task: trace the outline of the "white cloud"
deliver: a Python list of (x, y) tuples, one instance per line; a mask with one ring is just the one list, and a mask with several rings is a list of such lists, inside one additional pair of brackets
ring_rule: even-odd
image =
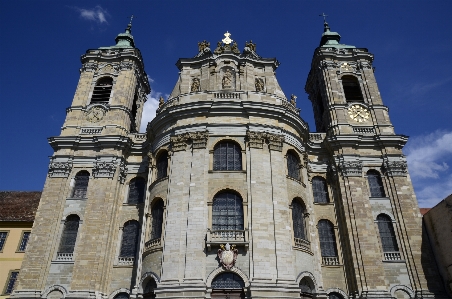
[(149, 75), (147, 77), (150, 84), (152, 84), (154, 82), (154, 78), (153, 80)]
[(91, 9), (85, 9), (76, 7), (72, 7), (80, 13), (81, 18), (89, 21), (93, 21), (100, 24), (104, 24), (102, 23), (108, 24), (107, 17), (109, 17), (110, 16), (108, 12), (100, 6), (98, 5)]
[(451, 158), (452, 150), (452, 132), (438, 131), (425, 136), (414, 137), (406, 146), (405, 151), (410, 169), (410, 174), (415, 177), (426, 178), (439, 178), (440, 173), (448, 170), (449, 167), (446, 161)]
[[(159, 98), (164, 94), (161, 92), (156, 92), (152, 90), (150, 94), (147, 96), (147, 100), (145, 104), (144, 105), (141, 123), (140, 126), (140, 132), (145, 132), (147, 127), (148, 122), (152, 121), (156, 114), (156, 111), (159, 105)], [(163, 98), (168, 98), (169, 94), (165, 94)]]
[(448, 163), (452, 163), (452, 132), (444, 131), (437, 131), (430, 134), (411, 138), (404, 150), (406, 154), (410, 173), (419, 203), (420, 207), (432, 207), (447, 196), (452, 193), (452, 173)]

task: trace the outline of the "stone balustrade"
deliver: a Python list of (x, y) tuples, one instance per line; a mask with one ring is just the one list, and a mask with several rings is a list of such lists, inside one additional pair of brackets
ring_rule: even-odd
[(384, 252), (384, 260), (387, 261), (397, 261), (402, 260), (400, 252)]
[(310, 249), (310, 242), (304, 239), (300, 238), (295, 238), (294, 236), (294, 241), (295, 247), (298, 247)]
[(73, 253), (64, 253), (58, 252), (57, 255), (57, 261), (73, 261)]
[(158, 239), (153, 239), (146, 242), (145, 243), (145, 248), (146, 250), (151, 249), (158, 247), (161, 247), (161, 238), (156, 238)]
[(134, 257), (118, 257), (118, 265), (133, 265), (134, 263)]
[(332, 266), (339, 265), (339, 258), (336, 256), (333, 256), (329, 257), (322, 257), (322, 264), (328, 266)]

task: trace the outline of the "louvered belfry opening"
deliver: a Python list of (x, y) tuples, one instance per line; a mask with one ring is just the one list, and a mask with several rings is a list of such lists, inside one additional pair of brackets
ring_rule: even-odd
[(244, 229), (244, 221), (243, 206), (241, 197), (234, 193), (227, 192), (223, 192), (216, 195), (213, 201), (212, 210), (212, 230), (225, 230), (236, 231)]
[(287, 155), (287, 160), (288, 176), (294, 179), (299, 180), (300, 178), (299, 171), (300, 167), (300, 163), (298, 157), (292, 152), (288, 152)]
[(215, 146), (213, 155), (214, 159), (213, 160), (213, 170), (220, 171), (233, 171), (242, 170), (241, 148), (238, 144), (231, 142), (221, 142)]
[(362, 94), (360, 85), (358, 81), (358, 79), (353, 76), (343, 76), (342, 79), (342, 83), (346, 100), (348, 102), (364, 102), (364, 99)]
[(304, 205), (298, 199), (294, 199), (292, 202), (292, 215), (293, 225), (294, 237), (297, 238), (302, 239), (306, 239), (304, 218), (305, 210), (305, 209)]
[(79, 216), (75, 215), (69, 215), (66, 219), (64, 226), (62, 235), (59, 248), (59, 253), (73, 253), (75, 246), (76, 241), (78, 232), (80, 219)]
[(154, 204), (151, 209), (152, 225), (150, 240), (158, 239), (161, 238), (162, 232), (163, 218), (164, 204), (162, 199), (158, 199)]
[(398, 252), (399, 250), (394, 229), (391, 218), (387, 215), (383, 214), (381, 214), (377, 216), (377, 220), (379, 232), (381, 240), (383, 251), (384, 252)]
[(121, 257), (135, 257), (136, 252), (138, 244), (139, 230), (139, 224), (136, 220), (133, 220), (129, 221), (124, 225), (121, 245), (120, 256)]
[(109, 101), (112, 89), (113, 83), (113, 79), (109, 77), (107, 77), (99, 79), (94, 88), (91, 100), (91, 103), (109, 103)]
[(127, 203), (132, 204), (136, 204), (143, 203), (145, 194), (145, 187), (146, 183), (145, 179), (141, 177), (138, 177), (131, 180), (129, 186), (129, 190), (128, 199)]
[(76, 175), (74, 179), (74, 185), (72, 193), (72, 198), (78, 198), (83, 199), (81, 198), (86, 198), (87, 190), (89, 181), (89, 177), (90, 175), (88, 171), (81, 171), (76, 174)]
[(327, 188), (327, 184), (325, 179), (321, 177), (315, 177), (312, 179), (312, 183), (314, 202), (317, 203), (327, 203), (329, 202), (329, 198)]
[(373, 170), (368, 170), (367, 175), (370, 191), (370, 196), (373, 197), (386, 197), (381, 176), (380, 175), (377, 171)]
[(336, 239), (333, 225), (330, 221), (326, 220), (320, 220), (318, 223), (318, 230), (322, 257), (337, 257)]

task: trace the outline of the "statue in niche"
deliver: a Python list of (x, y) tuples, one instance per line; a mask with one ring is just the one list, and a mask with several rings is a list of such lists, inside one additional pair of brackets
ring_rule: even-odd
[(226, 70), (223, 77), (222, 82), (222, 88), (224, 89), (233, 87), (232, 86), (232, 80), (233, 75), (230, 69), (226, 69)]
[(245, 47), (250, 48), (248, 49), (254, 52), (256, 51), (256, 44), (252, 42), (252, 41), (251, 39), (249, 43), (247, 42), (245, 42)]
[(196, 92), (200, 91), (200, 80), (197, 78), (193, 78), (191, 86), (191, 92)]
[(296, 106), (296, 102), (297, 96), (296, 97), (293, 93), (291, 96), (290, 103), (294, 106)]
[(164, 104), (165, 102), (163, 97), (161, 96), (160, 95), (159, 102), (159, 108), (161, 108)]
[(261, 92), (264, 91), (264, 82), (262, 78), (256, 78), (255, 81), (255, 88), (257, 92)]

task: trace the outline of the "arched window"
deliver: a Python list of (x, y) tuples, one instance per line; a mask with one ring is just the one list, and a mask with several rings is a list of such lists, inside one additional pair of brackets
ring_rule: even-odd
[(243, 289), (245, 285), (244, 282), (240, 276), (234, 273), (230, 272), (225, 272), (216, 276), (213, 280), (211, 285), (213, 290), (214, 289)]
[(119, 293), (113, 298), (116, 299), (129, 299), (130, 297), (128, 293), (122, 292), (120, 293)]
[(151, 231), (150, 240), (158, 239), (161, 238), (162, 233), (163, 215), (164, 208), (164, 204), (162, 199), (158, 199), (154, 204), (151, 209), (152, 225)]
[(300, 163), (298, 157), (294, 153), (289, 151), (287, 154), (287, 160), (288, 176), (297, 180), (301, 179), (300, 178)]
[(120, 257), (135, 257), (136, 251), (138, 246), (139, 228), (139, 223), (134, 220), (133, 220), (126, 222), (123, 228), (122, 240), (121, 244)]
[(224, 171), (233, 171), (242, 170), (242, 164), (241, 149), (239, 145), (235, 143), (231, 142), (221, 142), (216, 145), (214, 149), (213, 158), (213, 170)]
[(166, 150), (158, 155), (157, 162), (157, 179), (159, 179), (163, 178), (167, 176), (168, 162), (168, 153)]
[(79, 216), (75, 215), (69, 215), (66, 219), (63, 230), (58, 253), (73, 253), (75, 247), (78, 231), (80, 219)]
[(72, 193), (72, 198), (86, 198), (87, 189), (88, 187), (89, 177), (90, 175), (88, 171), (81, 171), (76, 174), (76, 175), (74, 179), (74, 185)]
[(373, 197), (385, 197), (385, 193), (381, 177), (379, 173), (377, 171), (373, 170), (368, 170), (367, 175), (370, 191), (370, 196)]
[(364, 100), (362, 94), (360, 85), (357, 78), (353, 76), (343, 76), (342, 79), (342, 83), (346, 100), (348, 102), (364, 102)]
[(234, 193), (223, 192), (216, 195), (213, 201), (212, 210), (212, 230), (230, 230), (235, 231), (244, 229), (244, 221), (243, 206), (241, 197)]
[(383, 214), (381, 214), (377, 216), (377, 220), (379, 232), (381, 240), (383, 251), (384, 252), (398, 252), (399, 250), (391, 218), (387, 215)]
[(294, 237), (300, 239), (306, 239), (305, 226), (304, 216), (305, 212), (305, 208), (303, 204), (298, 199), (294, 199), (292, 202), (292, 217), (293, 225)]
[(333, 292), (328, 294), (328, 299), (343, 299), (343, 296), (340, 294), (336, 292)]
[(146, 182), (144, 178), (140, 177), (136, 177), (130, 181), (129, 188), (128, 198), (127, 203), (131, 204), (135, 204), (142, 203), (144, 200), (145, 192), (145, 188)]
[(330, 221), (326, 220), (320, 220), (318, 223), (318, 230), (322, 257), (338, 257), (336, 245), (336, 240), (334, 228), (333, 224)]
[(314, 202), (319, 203), (327, 203), (329, 202), (329, 198), (327, 188), (327, 184), (325, 179), (321, 177), (315, 176), (312, 180)]
[(155, 295), (154, 291), (157, 287), (157, 285), (154, 279), (152, 278), (151, 278), (146, 282), (144, 283), (143, 290), (143, 298), (146, 299), (154, 299), (156, 295)]
[(314, 289), (313, 284), (310, 280), (309, 278), (303, 277), (305, 278), (301, 279), (300, 284), (299, 282), (300, 292), (301, 298), (305, 298), (305, 299), (314, 297), (313, 296), (313, 291)]
[(105, 77), (100, 79), (99, 79), (94, 88), (91, 100), (91, 103), (109, 103), (110, 96), (112, 89), (113, 83), (113, 79), (109, 77)]

